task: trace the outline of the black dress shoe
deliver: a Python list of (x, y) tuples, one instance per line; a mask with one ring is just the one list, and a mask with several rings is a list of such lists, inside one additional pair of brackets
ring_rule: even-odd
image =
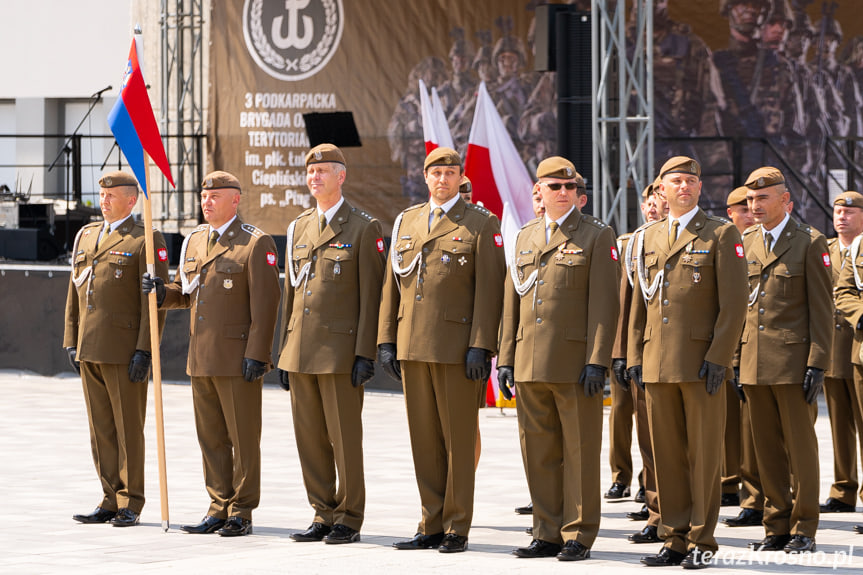
[(680, 564), (683, 569), (703, 569), (709, 567), (712, 563), (714, 553), (707, 553), (696, 548), (688, 552)]
[(614, 482), (609, 489), (604, 495), (604, 498), (610, 500), (616, 500), (626, 498), (630, 496), (630, 488), (619, 482)]
[(634, 501), (638, 503), (645, 503), (646, 499), (646, 491), (644, 486), (641, 486), (637, 492), (635, 498), (634, 496)]
[(88, 514), (76, 514), (72, 516), (75, 521), (86, 524), (95, 524), (108, 522), (116, 515), (117, 511), (110, 511), (100, 507), (96, 507), (94, 511)]
[(590, 548), (587, 547), (575, 540), (568, 540), (557, 555), (557, 559), (561, 561), (578, 561), (585, 560), (590, 558)]
[(252, 522), (250, 519), (246, 519), (236, 516), (228, 518), (222, 528), (216, 532), (221, 536), (229, 537), (251, 535), (253, 532)]
[(649, 509), (645, 503), (639, 511), (635, 512), (630, 512), (625, 515), (629, 518), (634, 521), (641, 521), (649, 519)]
[(439, 533), (427, 535), (418, 532), (412, 539), (397, 542), (393, 543), (393, 547), (397, 549), (408, 550), (431, 549), (438, 548), (442, 543), (444, 539), (444, 533)]
[(845, 503), (840, 500), (831, 497), (826, 500), (826, 502), (820, 505), (820, 513), (844, 513), (855, 512), (856, 508), (854, 504)]
[(758, 551), (779, 551), (784, 549), (791, 539), (791, 535), (786, 534), (782, 535), (768, 535), (763, 540), (756, 542), (751, 542), (747, 545), (751, 550)]
[(859, 534), (863, 534), (863, 524), (857, 524), (859, 525), (855, 525), (853, 528), (854, 531)]
[(515, 513), (521, 515), (531, 515), (533, 512), (533, 506), (531, 502), (525, 506), (515, 508)]
[(657, 527), (648, 525), (640, 532), (629, 535), (628, 540), (633, 543), (639, 544), (644, 543), (653, 543), (662, 542), (658, 535), (658, 531)]
[(663, 547), (658, 554), (645, 556), (641, 558), (641, 563), (650, 567), (673, 566), (680, 565), (683, 560), (686, 556), (686, 554), (675, 551), (668, 547)]
[(533, 539), (529, 546), (513, 549), (512, 554), (521, 558), (529, 558), (552, 557), (557, 555), (561, 550), (561, 545), (538, 539)]
[(731, 527), (754, 526), (761, 525), (763, 521), (763, 511), (758, 510), (743, 508), (737, 516), (732, 518), (726, 518), (721, 521)]
[(335, 524), (329, 534), (325, 535), (323, 539), (324, 543), (331, 544), (343, 544), (356, 542), (360, 541), (360, 535), (359, 531), (353, 529), (343, 524)]
[(721, 501), (720, 505), (723, 507), (728, 506), (740, 506), (740, 501), (739, 494), (735, 493), (725, 493), (721, 495)]
[(789, 542), (784, 547), (784, 551), (791, 554), (798, 553), (814, 553), (816, 549), (815, 539), (804, 535), (797, 534), (792, 536)]
[(121, 508), (111, 520), (111, 524), (115, 527), (130, 527), (138, 524), (140, 515), (137, 513), (127, 508)]
[(452, 533), (447, 533), (437, 550), (442, 553), (454, 553), (467, 551), (468, 546), (468, 540), (466, 536), (462, 536)]
[(322, 541), (326, 535), (330, 533), (332, 529), (331, 527), (319, 522), (313, 522), (306, 531), (294, 533), (290, 535), (291, 539), (298, 542), (315, 542)]
[(193, 534), (209, 534), (214, 532), (219, 529), (224, 525), (226, 520), (207, 515), (201, 520), (201, 522), (195, 525), (185, 525), (181, 526), (181, 530)]

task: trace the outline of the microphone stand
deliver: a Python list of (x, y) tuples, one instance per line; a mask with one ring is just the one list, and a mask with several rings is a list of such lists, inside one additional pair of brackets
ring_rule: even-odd
[(70, 234), (70, 219), (69, 215), (70, 205), (70, 184), (69, 179), (70, 163), (69, 156), (73, 150), (70, 145), (74, 139), (80, 137), (78, 132), (89, 117), (97, 104), (102, 100), (102, 94), (107, 91), (113, 89), (110, 85), (105, 88), (94, 93), (90, 98), (90, 104), (89, 108), (71, 135), (69, 135), (59, 152), (46, 171), (50, 173), (57, 164), (61, 157), (65, 155), (66, 180), (65, 187), (66, 215), (65, 213), (65, 245), (64, 247), (67, 252), (71, 249)]

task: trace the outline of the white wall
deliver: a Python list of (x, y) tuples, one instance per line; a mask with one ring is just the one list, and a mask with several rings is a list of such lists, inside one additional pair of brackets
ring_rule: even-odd
[[(0, 98), (85, 98), (111, 84), (115, 89), (105, 94), (116, 96), (132, 36), (131, 0), (1, 0), (0, 5), (0, 36), (3, 40), (3, 55), (0, 59)], [(150, 46), (157, 51), (160, 40), (158, 35), (145, 40), (145, 49)]]

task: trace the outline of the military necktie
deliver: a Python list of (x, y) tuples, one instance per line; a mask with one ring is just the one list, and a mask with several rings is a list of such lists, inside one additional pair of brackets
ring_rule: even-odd
[(319, 234), (322, 234), (325, 228), (326, 228), (327, 222), (326, 215), (322, 212), (319, 217)]
[(678, 236), (680, 222), (676, 219), (672, 221), (670, 233), (668, 237), (668, 245), (669, 249), (671, 249), (676, 240)]
[(212, 250), (216, 245), (220, 236), (219, 232), (217, 230), (213, 230), (210, 235), (209, 240), (207, 247), (207, 255), (209, 255)]
[(549, 228), (550, 232), (548, 237), (547, 244), (550, 242), (552, 237), (559, 227), (558, 223), (554, 221), (553, 221), (549, 224)]
[(765, 240), (765, 246), (766, 252), (768, 255), (771, 251), (773, 243), (773, 237), (771, 233), (767, 232), (766, 231)]
[(106, 224), (102, 229), (100, 234), (97, 240), (96, 248), (98, 249), (101, 244), (110, 233), (110, 225)]
[(429, 231), (431, 231), (443, 217), (444, 213), (443, 209), (440, 207), (438, 207), (433, 210), (434, 215), (431, 222), (429, 226)]
[(848, 255), (848, 248), (840, 248), (840, 269), (844, 269), (845, 260)]

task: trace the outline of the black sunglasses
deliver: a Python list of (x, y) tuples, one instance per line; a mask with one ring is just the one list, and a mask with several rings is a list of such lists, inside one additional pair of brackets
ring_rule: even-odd
[(558, 191), (562, 188), (560, 187), (564, 187), (568, 190), (573, 190), (577, 188), (577, 182), (557, 183), (549, 183), (543, 182), (543, 184), (553, 191)]

